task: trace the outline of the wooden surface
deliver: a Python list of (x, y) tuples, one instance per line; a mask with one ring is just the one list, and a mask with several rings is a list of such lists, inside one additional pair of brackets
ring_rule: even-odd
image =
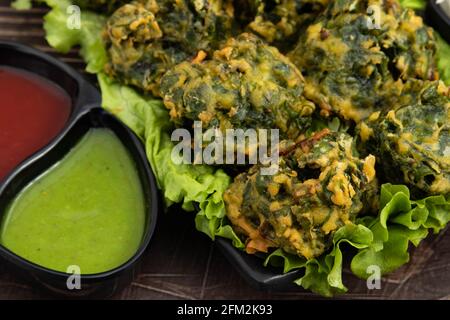
[[(296, 292), (264, 292), (255, 290), (246, 283), (206, 236), (195, 231), (193, 214), (184, 212), (178, 209), (173, 209), (169, 212), (161, 215), (150, 249), (144, 259), (141, 272), (130, 286), (115, 295), (114, 299), (307, 299), (318, 297), (299, 288)], [(355, 278), (346, 269), (344, 273), (345, 283), (349, 289), (349, 293), (338, 298), (341, 299), (361, 298), (366, 299), (380, 298), (391, 299), (450, 299), (450, 232), (443, 232), (437, 236), (431, 236), (416, 249), (411, 250), (411, 262), (393, 274), (383, 279), (381, 290), (368, 290), (364, 281)], [(23, 12), (18, 12), (9, 8), (10, 1), (0, 0), (0, 40), (11, 40), (29, 44), (37, 48), (54, 55), (78, 69), (83, 70), (83, 64), (75, 49), (66, 55), (57, 54), (46, 44), (42, 27), (42, 17), (47, 10), (42, 7)], [(0, 299), (47, 299), (51, 298), (4, 269), (0, 261)]]

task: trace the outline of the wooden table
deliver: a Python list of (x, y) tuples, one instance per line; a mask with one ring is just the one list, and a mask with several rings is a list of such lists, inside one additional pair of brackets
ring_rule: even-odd
[[(142, 264), (142, 269), (135, 281), (124, 290), (115, 295), (114, 299), (310, 299), (318, 297), (299, 288), (296, 292), (264, 292), (253, 289), (240, 276), (218, 250), (210, 239), (195, 230), (193, 213), (184, 212), (180, 209), (174, 208), (167, 213), (161, 213), (155, 236)], [(350, 293), (337, 298), (342, 299), (360, 298), (365, 299), (381, 298), (392, 299), (450, 299), (450, 232), (444, 232), (437, 236), (431, 236), (416, 249), (411, 250), (411, 262), (393, 274), (383, 279), (381, 290), (368, 290), (365, 282), (352, 276), (348, 270), (344, 270), (344, 279)], [(9, 8), (10, 1), (0, 0), (0, 40), (10, 40), (26, 43), (58, 57), (82, 72), (84, 66), (75, 49), (65, 55), (57, 54), (46, 44), (42, 27), (42, 17), (48, 9), (43, 7), (35, 8), (29, 11), (19, 12)], [(0, 299), (47, 299), (51, 297), (34, 288), (25, 281), (16, 277), (4, 268), (0, 261)]]

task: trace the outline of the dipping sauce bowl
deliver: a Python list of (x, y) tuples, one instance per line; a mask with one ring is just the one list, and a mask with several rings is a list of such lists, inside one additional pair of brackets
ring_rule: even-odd
[(102, 298), (109, 297), (133, 279), (143, 255), (149, 245), (156, 226), (159, 198), (154, 176), (147, 159), (143, 145), (137, 136), (119, 120), (100, 107), (101, 99), (98, 90), (73, 69), (58, 60), (36, 50), (16, 43), (0, 42), (0, 79), (9, 89), (0, 94), (11, 98), (0, 101), (0, 123), (4, 122), (6, 130), (0, 129), (0, 176), (0, 263), (6, 263), (12, 271), (33, 281), (41, 287), (61, 296), (80, 298), (93, 297)]

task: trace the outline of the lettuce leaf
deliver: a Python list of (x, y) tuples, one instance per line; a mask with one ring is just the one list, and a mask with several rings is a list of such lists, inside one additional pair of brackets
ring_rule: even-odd
[(304, 276), (294, 282), (304, 288), (322, 295), (330, 297), (340, 293), (345, 293), (348, 289), (344, 286), (342, 278), (343, 254), (341, 250), (341, 245), (346, 244), (357, 249), (365, 248), (369, 246), (373, 239), (371, 231), (363, 225), (358, 225), (350, 224), (339, 229), (335, 234), (333, 238), (333, 247), (330, 253), (317, 259), (309, 260), (306, 265)]
[(405, 8), (410, 8), (416, 10), (424, 10), (426, 6), (426, 0), (399, 0), (400, 4)]
[(278, 249), (269, 255), (263, 264), (283, 267), (284, 273), (297, 269), (304, 269), (304, 276), (295, 281), (296, 284), (321, 295), (329, 297), (348, 291), (342, 280), (342, 274), (343, 254), (341, 249), (342, 244), (358, 249), (368, 248), (372, 242), (373, 238), (372, 231), (363, 225), (349, 224), (339, 229), (335, 234), (333, 238), (333, 245), (332, 249), (328, 254), (316, 259), (307, 260), (303, 258), (285, 253), (282, 249)]
[(27, 10), (32, 8), (32, 5), (31, 0), (16, 0), (11, 3), (11, 5), (12, 7), (18, 10)]
[(47, 0), (46, 2), (52, 9), (44, 18), (44, 28), (46, 32), (46, 39), (50, 45), (60, 52), (67, 53), (73, 46), (80, 45), (80, 53), (87, 64), (86, 71), (90, 73), (98, 73), (102, 71), (104, 66), (107, 62), (107, 56), (102, 39), (101, 32), (106, 21), (106, 17), (87, 11), (81, 11), (80, 19), (81, 21), (81, 29), (68, 29), (67, 22), (70, 17), (67, 9), (72, 3), (67, 0)]
[(414, 201), (410, 199), (408, 187), (386, 184), (381, 187), (381, 192), (380, 201), (382, 209), (378, 217), (366, 217), (358, 221), (367, 227), (372, 231), (374, 239), (372, 245), (359, 251), (353, 258), (351, 264), (352, 272), (360, 278), (366, 278), (370, 275), (365, 272), (370, 265), (376, 265), (380, 267), (380, 271), (382, 275), (393, 271), (409, 261), (409, 257), (408, 248), (410, 243), (417, 247), (421, 241), (428, 235), (430, 229), (436, 233), (442, 230), (450, 220), (450, 201), (443, 196), (432, 196), (422, 200)]

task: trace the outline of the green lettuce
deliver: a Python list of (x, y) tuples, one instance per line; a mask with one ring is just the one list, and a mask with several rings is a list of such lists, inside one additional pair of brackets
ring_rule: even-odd
[(293, 270), (300, 269), (304, 269), (304, 276), (296, 280), (295, 283), (304, 288), (325, 296), (330, 297), (340, 293), (344, 293), (348, 289), (343, 285), (342, 276), (343, 253), (340, 246), (345, 244), (354, 248), (359, 249), (369, 248), (373, 240), (372, 231), (363, 225), (349, 224), (339, 229), (334, 235), (332, 248), (329, 253), (316, 259), (307, 260), (303, 258), (285, 253), (282, 249), (278, 249), (269, 255), (264, 262), (266, 266), (269, 264), (275, 266), (283, 267), (285, 273)]
[[(68, 16), (66, 9), (71, 3), (67, 0), (47, 0), (46, 3), (53, 9), (46, 15), (44, 26), (49, 44), (61, 52), (66, 52), (75, 46), (80, 46), (82, 55), (87, 64), (87, 71), (97, 74), (103, 98), (103, 107), (118, 117), (140, 137), (145, 145), (147, 156), (155, 174), (158, 185), (162, 191), (166, 204), (181, 203), (185, 210), (198, 210), (195, 220), (196, 227), (213, 239), (218, 235), (232, 240), (234, 246), (244, 249), (244, 245), (236, 235), (225, 217), (225, 210), (222, 196), (230, 182), (230, 178), (222, 171), (209, 166), (177, 165), (170, 161), (173, 144), (169, 136), (173, 129), (166, 110), (160, 100), (142, 94), (129, 87), (120, 84), (107, 77), (103, 72), (103, 67), (108, 58), (101, 37), (101, 33), (106, 17), (90, 12), (81, 12), (81, 30), (71, 30), (66, 27)], [(379, 216), (367, 216), (341, 228), (334, 234), (329, 252), (317, 259), (307, 260), (286, 253), (279, 249), (267, 256), (263, 263), (281, 267), (285, 273), (294, 270), (303, 270), (303, 276), (295, 281), (299, 286), (325, 296), (331, 296), (347, 291), (342, 278), (343, 260), (351, 259), (351, 269), (358, 277), (367, 278), (367, 267), (377, 264), (382, 274), (389, 273), (409, 261), (408, 249), (410, 244), (417, 246), (427, 235), (430, 231), (438, 232), (450, 221), (450, 201), (442, 196), (436, 196), (416, 201), (411, 200), (407, 187), (387, 184), (382, 186), (380, 198), (381, 210)], [(440, 51), (440, 61), (441, 75), (448, 75), (448, 64), (445, 59), (449, 59), (448, 51)], [(315, 123), (319, 127), (324, 125), (336, 130), (346, 130), (346, 126), (334, 118), (328, 123)], [(404, 5), (418, 5), (419, 1), (403, 1)], [(442, 47), (446, 50), (450, 47), (445, 43)]]
[(382, 275), (393, 271), (409, 261), (409, 257), (408, 248), (410, 243), (417, 247), (421, 241), (427, 236), (431, 229), (435, 234), (443, 229), (450, 220), (450, 201), (443, 196), (432, 196), (422, 200), (415, 201), (411, 200), (408, 188), (405, 186), (399, 186), (388, 184), (384, 184), (381, 189), (381, 195), (380, 200), (382, 209), (378, 217), (364, 217), (358, 221), (371, 230), (374, 238), (372, 244), (366, 248), (359, 251), (353, 258), (351, 264), (352, 273), (362, 278), (367, 278), (368, 275), (366, 271), (370, 265), (376, 265), (380, 267), (380, 271)]
[(400, 4), (405, 8), (410, 8), (416, 10), (424, 10), (426, 6), (426, 0), (399, 0)]
[(32, 7), (32, 5), (31, 0), (16, 0), (11, 3), (11, 5), (12, 7), (18, 10), (24, 10), (31, 9)]
[(50, 45), (60, 52), (66, 53), (76, 45), (80, 45), (80, 53), (87, 64), (86, 71), (90, 73), (100, 73), (107, 61), (107, 56), (104, 47), (101, 35), (101, 31), (106, 21), (106, 17), (87, 11), (81, 11), (81, 29), (68, 29), (67, 22), (70, 18), (66, 8), (72, 4), (67, 0), (47, 0), (46, 3), (53, 9), (44, 17), (44, 28), (46, 32), (46, 39)]

